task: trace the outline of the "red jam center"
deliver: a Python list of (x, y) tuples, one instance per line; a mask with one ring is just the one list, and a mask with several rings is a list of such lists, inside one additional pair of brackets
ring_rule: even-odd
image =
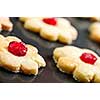
[(86, 63), (93, 64), (95, 63), (97, 59), (93, 54), (89, 53), (83, 53), (80, 57), (80, 59)]
[(57, 23), (57, 22), (55, 18), (44, 18), (43, 21), (44, 22), (48, 24), (53, 25), (55, 26)]
[(25, 56), (27, 51), (27, 48), (23, 42), (19, 42), (14, 41), (10, 42), (8, 47), (8, 51), (16, 56)]

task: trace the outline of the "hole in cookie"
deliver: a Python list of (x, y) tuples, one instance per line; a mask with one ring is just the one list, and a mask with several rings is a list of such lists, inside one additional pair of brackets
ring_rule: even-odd
[(10, 42), (8, 47), (8, 51), (16, 56), (25, 56), (27, 52), (27, 48), (23, 42), (19, 42), (14, 41)]
[(93, 64), (95, 63), (97, 59), (93, 54), (89, 53), (83, 53), (80, 57), (81, 60), (86, 63)]
[(45, 18), (44, 17), (43, 22), (50, 25), (54, 25), (54, 27), (57, 23), (56, 19), (54, 18)]

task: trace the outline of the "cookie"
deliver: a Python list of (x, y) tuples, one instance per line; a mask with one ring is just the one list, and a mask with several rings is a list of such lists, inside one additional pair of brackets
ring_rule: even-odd
[(91, 17), (90, 19), (94, 21), (100, 21), (100, 17)]
[(70, 74), (72, 74), (74, 79), (81, 82), (100, 82), (100, 58), (96, 53), (91, 50), (87, 49), (83, 49), (73, 46), (65, 46), (63, 47), (59, 47), (54, 50), (53, 55), (54, 60), (57, 64), (58, 69), (62, 72)]
[(71, 44), (72, 42), (72, 41), (77, 39), (78, 32), (77, 31), (71, 24), (67, 19), (61, 18), (51, 18), (35, 17), (30, 18), (26, 17), (28, 18), (24, 17), (21, 17), (20, 20), (24, 22), (24, 28), (28, 30), (32, 31), (38, 34), (39, 33), (41, 37), (47, 40), (52, 41), (56, 41), (58, 40), (62, 43)]
[(28, 75), (32, 74), (37, 75), (38, 73), (38, 69), (41, 67), (45, 67), (46, 65), (45, 61), (44, 61), (43, 57), (38, 54), (38, 49), (35, 47), (29, 44), (27, 44), (23, 43), (20, 39), (14, 36), (9, 36), (5, 37), (2, 35), (0, 35), (0, 66), (8, 70), (16, 73), (21, 72), (25, 74), (30, 74)]
[(13, 25), (9, 18), (10, 17), (0, 17), (0, 31), (4, 30), (7, 31), (12, 31), (13, 27)]
[(87, 19), (93, 21), (100, 21), (100, 17), (83, 17), (81, 18)]
[(23, 22), (24, 22), (28, 19), (33, 17), (20, 17), (19, 20)]
[(90, 34), (90, 36), (89, 37), (93, 40), (97, 42), (100, 42), (100, 22), (95, 22), (91, 24), (89, 28)]

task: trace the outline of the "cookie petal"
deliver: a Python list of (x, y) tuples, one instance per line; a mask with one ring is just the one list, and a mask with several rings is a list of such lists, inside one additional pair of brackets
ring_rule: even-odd
[(40, 36), (44, 38), (45, 39), (52, 41), (57, 41), (59, 33), (60, 33), (59, 29), (58, 29), (55, 27), (51, 26), (47, 27), (49, 26), (45, 26), (41, 28), (43, 29), (40, 30)]
[(30, 59), (24, 59), (21, 64), (21, 69), (23, 73), (28, 74), (32, 74), (37, 75), (38, 73), (38, 64), (32, 60)]
[(93, 80), (95, 73), (94, 75), (95, 70), (93, 66), (88, 64), (80, 64), (80, 66), (79, 64), (77, 68), (76, 66), (75, 72), (74, 70), (73, 77), (77, 80), (78, 80), (82, 82), (91, 82)]

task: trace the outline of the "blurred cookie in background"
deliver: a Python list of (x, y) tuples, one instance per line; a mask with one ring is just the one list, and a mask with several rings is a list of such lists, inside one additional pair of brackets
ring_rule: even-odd
[(9, 17), (0, 17), (0, 31), (4, 30), (5, 31), (12, 31), (13, 27), (13, 26), (12, 22), (11, 22)]

